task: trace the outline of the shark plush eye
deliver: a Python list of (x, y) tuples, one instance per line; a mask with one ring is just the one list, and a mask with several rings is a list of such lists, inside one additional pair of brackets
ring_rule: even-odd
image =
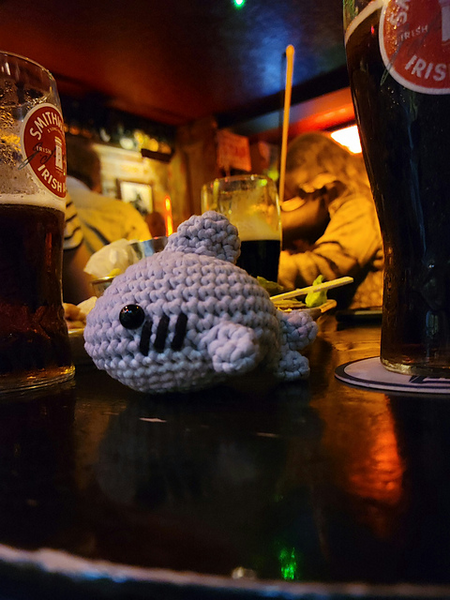
[(135, 329), (141, 326), (145, 319), (145, 314), (143, 309), (138, 305), (131, 304), (122, 308), (119, 316), (119, 320), (123, 327), (127, 329)]

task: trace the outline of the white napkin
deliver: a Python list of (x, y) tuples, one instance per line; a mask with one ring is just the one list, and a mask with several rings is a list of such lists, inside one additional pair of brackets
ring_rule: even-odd
[(96, 278), (108, 277), (111, 274), (117, 275), (124, 272), (128, 266), (137, 262), (140, 258), (133, 249), (132, 242), (123, 238), (105, 246), (91, 256), (86, 265), (84, 271)]

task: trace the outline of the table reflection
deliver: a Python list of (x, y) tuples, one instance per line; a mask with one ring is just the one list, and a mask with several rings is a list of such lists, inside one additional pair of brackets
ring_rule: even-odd
[(32, 395), (17, 402), (3, 402), (0, 406), (0, 538), (2, 543), (17, 545), (23, 547), (58, 546), (62, 543), (60, 534), (70, 526), (70, 506), (74, 506), (76, 495), (76, 485), (73, 477), (74, 453), (73, 437), (75, 390), (70, 386), (61, 393), (49, 395), (45, 392), (37, 396)]
[(46, 547), (63, 550), (75, 556), (134, 566), (225, 576), (242, 573), (256, 581), (296, 582), (396, 584), (401, 582), (429, 584), (450, 583), (450, 543), (448, 539), (450, 495), (450, 406), (449, 399), (396, 396), (349, 387), (332, 377), (337, 364), (376, 353), (379, 328), (337, 330), (335, 320), (326, 320), (315, 344), (310, 348), (311, 374), (310, 380), (280, 385), (268, 374), (257, 372), (203, 392), (154, 396), (136, 393), (87, 365), (77, 371), (76, 386), (60, 395), (0, 404), (0, 543), (31, 550)]

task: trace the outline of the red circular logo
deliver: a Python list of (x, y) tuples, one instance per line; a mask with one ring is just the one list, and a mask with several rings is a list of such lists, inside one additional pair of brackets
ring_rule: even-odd
[(428, 94), (450, 94), (450, 0), (389, 0), (384, 5), (380, 20), (380, 48), (384, 63), (391, 76), (404, 86), (412, 90)]
[(66, 196), (66, 157), (65, 138), (62, 115), (54, 105), (45, 103), (37, 106), (28, 112), (22, 126), (22, 147), (24, 151), (24, 162), (22, 166), (29, 165), (35, 177), (47, 190), (62, 199)]

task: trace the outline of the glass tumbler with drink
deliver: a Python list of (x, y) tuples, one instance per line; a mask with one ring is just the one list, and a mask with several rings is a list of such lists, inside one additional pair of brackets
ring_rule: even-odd
[(385, 271), (380, 361), (390, 370), (426, 376), (450, 376), (450, 168), (450, 119), (447, 114), (450, 104), (450, 5), (442, 0), (344, 0), (345, 41), (350, 84), (364, 156), (382, 230), (385, 258)]
[(241, 254), (236, 264), (255, 277), (261, 276), (270, 281), (277, 281), (279, 258), (281, 246), (281, 231), (280, 210), (278, 196), (275, 184), (272, 179), (262, 175), (238, 175), (216, 179), (204, 185), (202, 189), (202, 212), (213, 210), (226, 216), (232, 224), (237, 227), (241, 243)]
[(64, 231), (66, 187), (65, 138), (59, 99), (54, 79), (48, 71), (36, 63), (16, 55), (2, 52), (0, 56), (0, 394), (16, 390), (30, 390), (71, 379), (74, 373), (62, 301), (62, 248)]

